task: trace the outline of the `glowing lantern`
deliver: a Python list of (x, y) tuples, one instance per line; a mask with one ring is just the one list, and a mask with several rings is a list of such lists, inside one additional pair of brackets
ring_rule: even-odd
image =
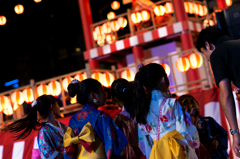
[(101, 35), (100, 36), (99, 34), (97, 43), (99, 46), (103, 46), (105, 42), (105, 35), (103, 34)]
[(93, 37), (94, 41), (97, 41), (98, 39), (98, 35), (95, 30), (94, 32), (93, 30)]
[(75, 76), (74, 79), (76, 79), (80, 81), (84, 81), (83, 80), (87, 79), (87, 76), (86, 72), (82, 72), (84, 73), (81, 73)]
[(24, 90), (23, 90), (22, 94), (23, 92), (23, 97), (25, 102), (30, 103), (34, 100), (33, 92), (31, 88), (28, 88)]
[(214, 25), (214, 21), (213, 20), (209, 20), (209, 22), (206, 18), (203, 22), (203, 24), (205, 27), (212, 26)]
[(18, 109), (19, 105), (17, 103), (13, 103), (13, 109), (14, 111)]
[(106, 40), (108, 44), (110, 44), (114, 42), (115, 40), (115, 36), (110, 34), (109, 34), (107, 35), (106, 36)]
[(37, 92), (38, 96), (41, 96), (45, 94), (50, 94), (48, 86), (46, 84), (42, 84), (37, 87)]
[(59, 82), (57, 81), (53, 81), (48, 84), (48, 85), (51, 96), (52, 95), (56, 97), (57, 96), (61, 93), (61, 86)]
[(5, 25), (7, 21), (5, 16), (0, 16), (0, 25)]
[(95, 32), (99, 35), (103, 34), (102, 33), (102, 29), (101, 26), (97, 26), (95, 29)]
[(176, 66), (179, 71), (182, 72), (186, 72), (190, 67), (190, 65), (188, 59), (185, 57), (180, 57), (182, 58), (178, 58), (176, 62)]
[(192, 3), (194, 10), (193, 8), (194, 12), (192, 12), (198, 15), (199, 15), (199, 4), (193, 3)]
[(132, 13), (131, 15), (131, 19), (135, 25), (136, 24), (137, 24), (141, 22), (142, 18), (141, 14), (138, 12), (134, 13)]
[(96, 80), (100, 82), (101, 84), (102, 78), (102, 74), (98, 72), (96, 72), (92, 74), (91, 77)]
[(108, 72), (106, 72), (102, 74), (102, 79), (101, 84), (106, 87), (110, 87), (112, 83), (114, 80), (114, 76), (110, 73)]
[(3, 110), (3, 113), (8, 116), (11, 116), (13, 114), (13, 110), (11, 105), (8, 106), (8, 107)]
[(34, 0), (34, 2), (39, 3), (43, 0)]
[(203, 59), (201, 55), (196, 53), (192, 53), (188, 58), (190, 63), (190, 67), (193, 69), (195, 69), (201, 67), (203, 63)]
[(20, 105), (24, 102), (23, 96), (21, 92), (19, 91), (15, 91), (15, 92), (11, 94), (11, 98), (12, 102), (17, 104)]
[(0, 96), (0, 112), (4, 111), (2, 110), (9, 108), (7, 107), (11, 107), (11, 103), (8, 97), (4, 96)]
[(107, 15), (107, 18), (110, 20), (115, 18), (116, 16), (117, 15), (113, 12), (109, 12)]
[(168, 77), (170, 74), (170, 68), (167, 64), (163, 63), (160, 64), (163, 66), (163, 67)]
[(142, 10), (144, 11), (141, 11), (142, 20), (143, 22), (147, 22), (150, 18), (150, 13), (146, 10)]
[(168, 2), (167, 3), (166, 2), (164, 6), (167, 14), (172, 14), (174, 11), (172, 3)]
[(226, 4), (228, 7), (232, 5), (232, 0), (225, 0)]
[(206, 16), (208, 12), (208, 11), (207, 7), (203, 5), (203, 15)]
[(185, 11), (190, 14), (193, 14), (194, 12), (194, 6), (192, 2), (184, 2)]
[(198, 15), (201, 16), (205, 16), (204, 13), (203, 5), (198, 5)]
[(68, 89), (67, 88), (69, 84), (70, 84), (73, 79), (71, 77), (68, 77), (64, 78), (62, 82), (63, 88), (67, 93), (68, 91)]
[(117, 19), (120, 29), (122, 29), (126, 27), (127, 25), (127, 19), (123, 17), (121, 17)]
[(74, 96), (76, 97), (71, 98), (70, 103), (72, 104), (77, 103), (77, 99), (75, 98), (78, 96)]
[(19, 5), (16, 5), (14, 9), (17, 14), (22, 14), (24, 12), (24, 8), (21, 4), (17, 4)]
[(113, 1), (111, 5), (111, 8), (114, 10), (118, 10), (120, 7), (120, 3), (117, 1)]
[(120, 27), (118, 23), (118, 21), (112, 21), (111, 23), (111, 27), (112, 31), (117, 32), (118, 31)]
[(123, 78), (130, 82), (130, 81), (134, 81), (135, 75), (133, 71), (126, 69), (128, 70), (123, 71), (121, 74), (121, 78)]
[(107, 34), (111, 32), (111, 26), (110, 22), (107, 22), (103, 24), (102, 27), (102, 32), (105, 34)]
[(154, 12), (156, 16), (163, 16), (165, 14), (166, 10), (164, 6), (160, 5), (159, 5), (154, 8)]

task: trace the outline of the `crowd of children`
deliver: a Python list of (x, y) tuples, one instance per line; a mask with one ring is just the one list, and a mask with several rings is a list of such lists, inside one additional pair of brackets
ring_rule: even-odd
[(58, 105), (54, 97), (46, 95), (41, 96), (32, 104), (33, 108), (27, 117), (17, 121), (9, 125), (5, 130), (16, 133), (15, 139), (24, 138), (33, 130), (39, 129), (38, 140), (39, 152), (32, 158), (45, 158), (50, 159), (55, 158), (90, 159), (115, 159), (119, 158), (130, 159), (184, 159), (207, 158), (222, 159), (229, 158), (227, 151), (228, 142), (227, 133), (213, 118), (200, 116), (198, 103), (191, 95), (183, 95), (179, 99), (171, 98), (169, 91), (169, 82), (163, 67), (158, 64), (149, 64), (140, 68), (136, 75), (133, 84), (124, 79), (118, 79), (113, 82), (111, 88), (112, 99), (123, 110), (112, 119), (108, 114), (98, 110), (98, 107), (105, 105), (106, 97), (102, 85), (97, 80), (91, 79), (80, 81), (74, 79), (68, 87), (68, 92), (71, 97), (77, 96), (77, 102), (84, 106), (82, 109), (71, 117), (68, 127), (59, 122), (55, 119), (60, 113)]

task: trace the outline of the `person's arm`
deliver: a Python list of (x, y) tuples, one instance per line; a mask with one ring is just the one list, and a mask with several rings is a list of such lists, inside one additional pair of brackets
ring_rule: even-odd
[[(228, 78), (224, 78), (219, 82), (220, 94), (220, 101), (222, 109), (227, 119), (231, 129), (233, 130), (238, 129), (238, 126), (236, 117), (236, 113), (235, 104), (231, 88), (231, 86), (230, 82)], [(235, 133), (234, 135), (233, 133), (233, 149), (237, 157), (240, 157), (240, 137), (239, 133)]]

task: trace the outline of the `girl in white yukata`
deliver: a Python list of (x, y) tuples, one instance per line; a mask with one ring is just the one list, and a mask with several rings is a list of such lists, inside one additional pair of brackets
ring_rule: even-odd
[[(169, 81), (166, 74), (164, 69), (161, 65), (157, 64), (149, 64), (142, 67), (136, 75), (134, 83), (135, 87), (136, 100), (135, 115), (136, 120), (139, 125), (139, 131), (140, 129), (139, 138), (139, 146), (142, 151), (146, 153), (147, 158), (154, 159), (163, 159), (161, 158), (170, 159), (177, 158), (182, 159), (186, 158), (193, 159), (198, 158), (195, 152), (195, 148), (198, 148), (199, 144), (199, 138), (198, 133), (196, 127), (192, 124), (192, 120), (189, 114), (184, 115), (183, 111), (181, 106), (176, 99), (167, 97), (169, 84)], [(153, 145), (151, 148), (151, 142), (153, 139)]]

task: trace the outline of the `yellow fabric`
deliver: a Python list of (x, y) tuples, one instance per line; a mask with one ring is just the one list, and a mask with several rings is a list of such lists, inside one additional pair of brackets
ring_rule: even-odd
[[(75, 155), (74, 155), (76, 159), (93, 159), (106, 158), (103, 141), (97, 136), (95, 137), (93, 129), (91, 124), (88, 122), (83, 128), (79, 134), (78, 136), (75, 136), (71, 127), (68, 127), (66, 132), (64, 135), (64, 147), (67, 147), (71, 145), (72, 143), (76, 145), (75, 148)], [(93, 151), (90, 153), (84, 149), (84, 148), (80, 142), (79, 140), (82, 140), (88, 142), (94, 142), (93, 145)]]
[(151, 151), (150, 158), (151, 159), (188, 159), (188, 158), (184, 152), (181, 147), (176, 140), (185, 138), (177, 131), (175, 130), (173, 131), (172, 131), (163, 136), (161, 139), (156, 142), (156, 140), (152, 141), (154, 142), (154, 144)]

